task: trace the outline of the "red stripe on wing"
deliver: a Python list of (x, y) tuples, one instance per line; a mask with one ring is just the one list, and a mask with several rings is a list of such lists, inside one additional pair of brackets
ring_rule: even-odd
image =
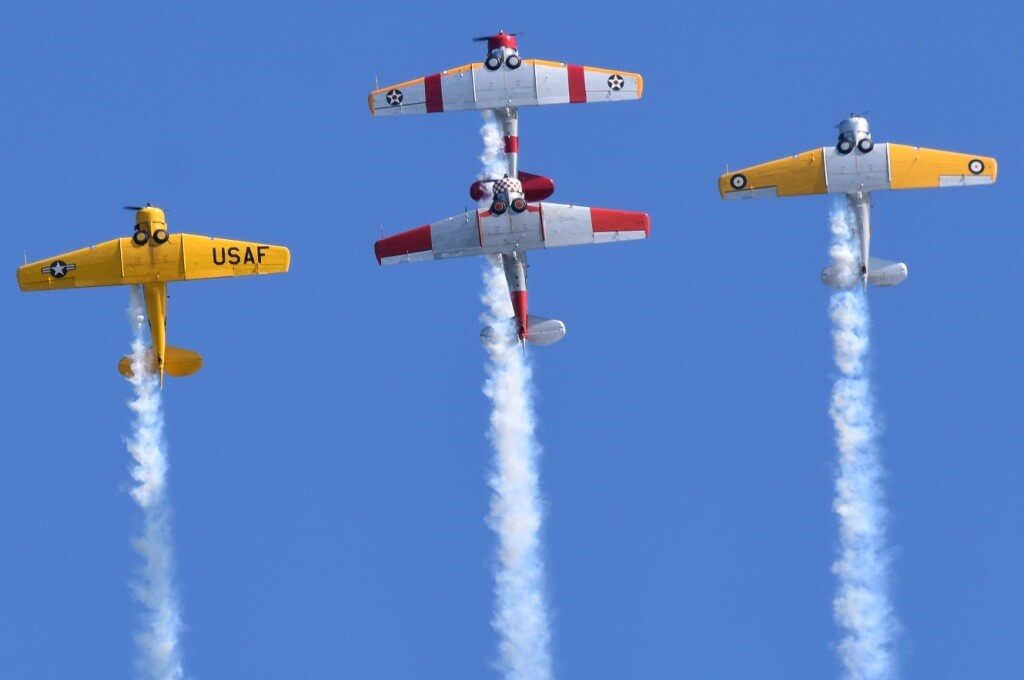
[(591, 208), (592, 232), (641, 231), (645, 232), (645, 237), (649, 236), (650, 226), (649, 217), (647, 213), (596, 208)]
[(379, 264), (385, 258), (432, 250), (432, 245), (430, 225), (425, 225), (398, 234), (380, 239), (374, 245), (375, 254)]
[(437, 112), (444, 112), (440, 74), (434, 74), (424, 78), (426, 112), (430, 113)]
[(570, 103), (585, 103), (587, 99), (584, 74), (584, 67), (576, 65), (567, 65), (569, 93), (569, 99)]

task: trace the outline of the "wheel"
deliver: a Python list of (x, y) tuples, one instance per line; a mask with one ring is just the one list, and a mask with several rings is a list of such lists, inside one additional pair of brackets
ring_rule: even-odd
[(169, 238), (168, 232), (163, 229), (158, 229), (153, 232), (152, 237), (156, 244), (162, 244), (166, 242)]
[(972, 159), (968, 164), (968, 169), (972, 174), (977, 175), (983, 172), (985, 168), (984, 162), (978, 159)]
[(839, 140), (836, 146), (837, 152), (842, 155), (846, 155), (853, 151), (854, 145), (852, 141), (848, 139), (844, 138)]
[(522, 198), (515, 198), (511, 203), (511, 207), (514, 212), (520, 213), (526, 210), (527, 206), (527, 202)]
[(747, 185), (747, 181), (746, 177), (742, 174), (735, 174), (730, 180), (730, 184), (732, 188), (738, 190), (743, 189)]
[(133, 242), (137, 245), (141, 246), (146, 244), (151, 236), (148, 233), (141, 230), (136, 230), (132, 237)]
[(517, 69), (521, 64), (521, 60), (519, 56), (514, 54), (512, 54), (507, 57), (505, 61), (506, 65), (509, 69)]
[(487, 57), (484, 63), (485, 66), (488, 70), (495, 71), (499, 69), (502, 63), (502, 59), (499, 55), (492, 54)]
[(869, 153), (873, 150), (874, 146), (873, 142), (867, 138), (863, 138), (858, 142), (857, 146), (859, 150), (863, 153)]
[(500, 215), (506, 212), (508, 206), (506, 205), (504, 201), (499, 200), (495, 200), (492, 204), (491, 209), (492, 214)]

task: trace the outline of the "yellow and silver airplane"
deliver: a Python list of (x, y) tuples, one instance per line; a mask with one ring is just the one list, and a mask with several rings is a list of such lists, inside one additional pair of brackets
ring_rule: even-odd
[[(870, 228), (871, 192), (880, 190), (985, 185), (995, 183), (997, 174), (997, 161), (991, 157), (916, 147), (892, 143), (874, 143), (866, 118), (852, 115), (838, 124), (839, 134), (835, 147), (821, 147), (789, 157), (726, 173), (719, 178), (718, 187), (723, 199), (738, 199), (817, 194), (845, 194), (856, 221), (857, 238), (860, 245), (860, 277), (864, 288), (868, 283), (881, 286), (897, 285), (907, 278), (907, 264), (870, 257)], [(833, 266), (822, 271), (821, 278), (827, 286), (840, 288), (848, 285), (845, 274)]]
[[(146, 207), (124, 206), (137, 212), (133, 236), (119, 238), (24, 265), (17, 270), (17, 277), (21, 291), (38, 291), (101, 286), (142, 285), (152, 341), (152, 371), (158, 375), (162, 386), (164, 373), (177, 377), (191, 375), (202, 367), (202, 358), (197, 352), (166, 345), (167, 283), (179, 281), (288, 272), (291, 255), (286, 247), (188, 234), (173, 234), (168, 231), (164, 211), (147, 203)], [(117, 367), (125, 377), (132, 377), (131, 357), (123, 357)]]

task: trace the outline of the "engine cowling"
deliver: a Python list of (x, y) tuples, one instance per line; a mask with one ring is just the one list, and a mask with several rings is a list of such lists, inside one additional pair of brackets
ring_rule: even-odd
[[(519, 171), (518, 177), (522, 184), (524, 197), (529, 202), (542, 201), (551, 196), (555, 189), (554, 181), (548, 177), (535, 175)], [(470, 196), (475, 201), (479, 201), (491, 194), (485, 182), (476, 181), (470, 186)]]

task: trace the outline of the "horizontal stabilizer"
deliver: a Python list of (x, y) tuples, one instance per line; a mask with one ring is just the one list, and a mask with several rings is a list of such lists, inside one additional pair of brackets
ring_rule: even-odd
[(825, 268), (821, 273), (821, 280), (828, 287), (841, 290), (851, 288), (859, 284), (861, 280), (859, 271), (847, 266), (837, 265), (833, 264)]
[(566, 333), (566, 326), (562, 321), (529, 315), (529, 325), (526, 340), (534, 345), (540, 346), (552, 344), (562, 339)]
[[(166, 349), (164, 361), (164, 372), (168, 375), (175, 377), (184, 377), (195, 373), (202, 367), (203, 361), (201, 355), (190, 350), (169, 346)], [(125, 356), (119, 361), (118, 368), (119, 372), (128, 379), (133, 376), (131, 356)], [(148, 352), (150, 360), (149, 370), (155, 374), (159, 371), (151, 347)]]
[[(901, 262), (893, 262), (879, 258), (871, 257), (868, 271), (867, 282), (876, 286), (893, 286), (903, 282), (908, 277), (908, 269), (906, 264)], [(832, 265), (822, 270), (821, 277), (824, 284), (832, 288), (839, 289), (853, 288), (863, 280), (859, 270), (844, 266)]]
[[(566, 325), (561, 321), (530, 315), (528, 319), (528, 330), (525, 340), (536, 346), (550, 345), (562, 339), (566, 333)], [(507, 322), (494, 326), (486, 326), (481, 333), (481, 342), (486, 345), (494, 343), (510, 347), (518, 343), (518, 334), (514, 331), (516, 322), (515, 318), (510, 318)]]
[(901, 262), (893, 262), (879, 258), (871, 257), (868, 276), (868, 282), (876, 286), (893, 286), (903, 282), (908, 277), (908, 269), (906, 264)]

